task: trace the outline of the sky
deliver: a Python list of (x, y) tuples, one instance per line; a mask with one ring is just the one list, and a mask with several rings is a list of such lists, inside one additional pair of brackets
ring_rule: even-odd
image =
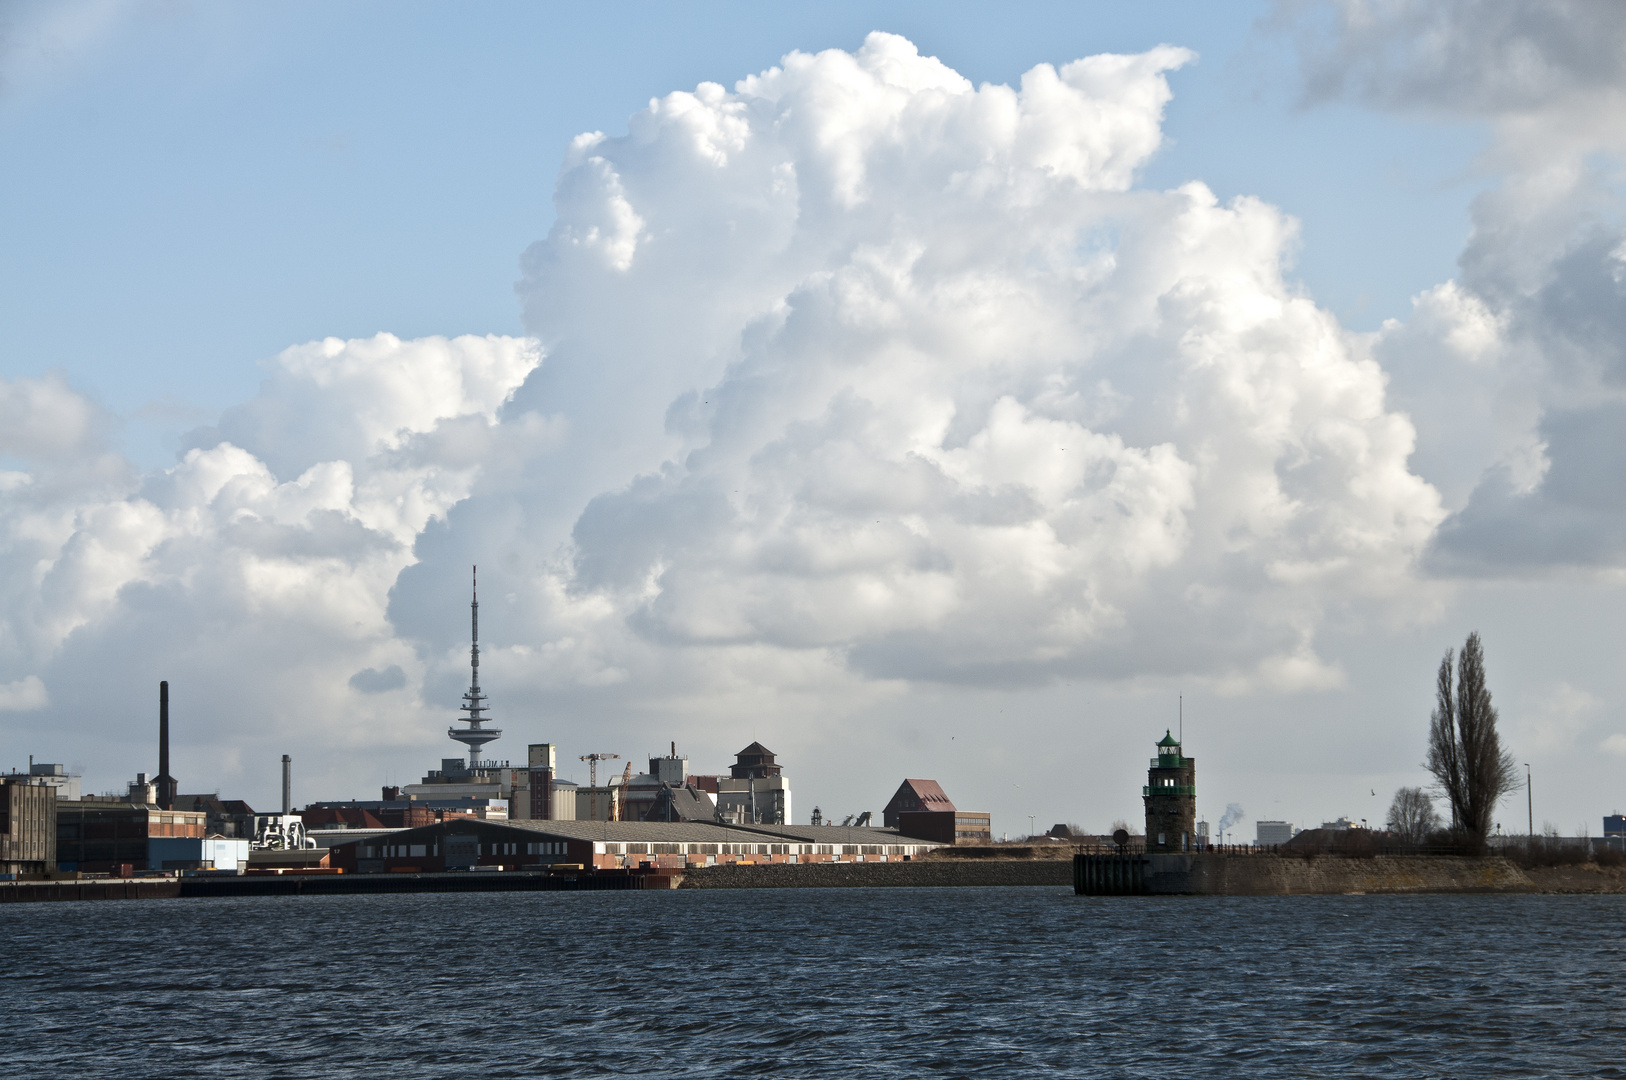
[[(696, 772), (720, 772), (754, 738), (779, 753), (800, 818), (880, 809), (903, 776), (938, 778), (961, 807), (993, 812), (996, 832), (1139, 819), (1139, 770), (1165, 728), (1184, 726), (1204, 816), (1314, 824), (1340, 816), (1380, 823), (1397, 786), (1420, 784), (1435, 665), (1478, 629), (1508, 748), (1531, 769), (1533, 818), (1570, 834), (1621, 808), (1626, 337), (1625, 8), (1587, 3), (697, 5), (6, 3), (0, 19), (0, 765), (63, 760), (104, 791), (155, 767), (153, 683), (170, 680), (180, 787), (274, 803), (280, 754), (294, 755), (296, 800), (364, 797), (438, 766), (467, 674), (469, 567), (481, 566), (483, 671), (506, 758), (549, 740), (570, 764), (589, 751), (642, 758), (676, 743)], [(1496, 820), (1523, 831), (1522, 790)]]

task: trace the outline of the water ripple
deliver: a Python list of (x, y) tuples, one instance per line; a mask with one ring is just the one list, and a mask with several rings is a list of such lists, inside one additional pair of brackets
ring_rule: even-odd
[(1625, 897), (1074, 898), (1069, 891), (1026, 888), (537, 893), (214, 899), (18, 905), (0, 908), (0, 1070), (23, 1077), (483, 1077), (1064, 1077), (1622, 1077)]

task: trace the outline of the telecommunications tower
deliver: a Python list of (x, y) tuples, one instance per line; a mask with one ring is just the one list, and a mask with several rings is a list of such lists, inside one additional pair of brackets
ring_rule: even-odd
[(472, 773), (481, 767), (480, 750), (486, 744), (501, 737), (501, 729), (484, 727), (487, 697), (482, 693), (479, 680), (477, 570), (475, 566), (473, 597), (471, 604), (471, 686), (463, 696), (465, 703), (460, 709), (468, 715), (457, 720), (470, 726), (465, 730), (450, 728), (448, 732), (450, 738), (467, 746), (469, 758), (469, 769)]

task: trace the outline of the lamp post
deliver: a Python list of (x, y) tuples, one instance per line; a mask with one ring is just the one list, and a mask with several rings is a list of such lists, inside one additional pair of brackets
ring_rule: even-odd
[(1033, 831), (1036, 827), (1036, 815), (1030, 814), (1030, 829), (1029, 838), (1033, 836)]
[(1527, 837), (1533, 837), (1533, 797), (1531, 792), (1530, 763), (1524, 763), (1527, 770)]

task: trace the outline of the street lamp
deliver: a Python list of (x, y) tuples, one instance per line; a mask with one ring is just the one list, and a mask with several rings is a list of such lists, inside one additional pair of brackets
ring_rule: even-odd
[(1527, 771), (1527, 838), (1533, 836), (1533, 797), (1531, 793), (1530, 771), (1530, 767), (1529, 763), (1524, 763)]
[(1036, 827), (1036, 815), (1030, 813), (1030, 830), (1029, 837), (1031, 838), (1034, 834), (1034, 830)]

